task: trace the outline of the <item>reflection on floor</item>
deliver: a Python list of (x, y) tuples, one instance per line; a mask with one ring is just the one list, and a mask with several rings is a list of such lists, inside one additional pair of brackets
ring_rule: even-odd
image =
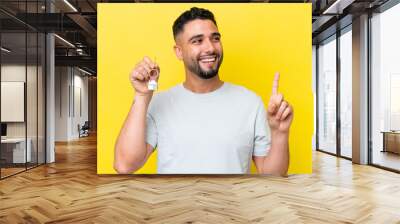
[(3, 178), (11, 175), (25, 170), (25, 166), (24, 168), (1, 168), (1, 178)]
[[(1, 178), (5, 178), (6, 177), (26, 170), (25, 164), (17, 164), (19, 165), (13, 164), (2, 164), (3, 167), (2, 167), (0, 171), (1, 173)], [(29, 168), (34, 167), (37, 165), (34, 163), (28, 163), (27, 165), (26, 163), (27, 169), (31, 169)]]
[(399, 170), (400, 172), (400, 155), (398, 154), (393, 153), (389, 152), (374, 151), (373, 156), (373, 164), (375, 164), (393, 169)]

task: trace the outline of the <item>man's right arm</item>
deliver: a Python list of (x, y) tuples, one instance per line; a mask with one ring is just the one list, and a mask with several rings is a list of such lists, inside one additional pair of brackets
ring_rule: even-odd
[[(130, 75), (130, 81), (136, 92), (134, 101), (131, 107), (128, 115), (121, 130), (115, 145), (114, 169), (119, 173), (129, 174), (135, 171), (142, 167), (153, 151), (153, 147), (149, 144), (146, 143), (146, 133), (147, 111), (154, 91), (148, 89), (147, 84), (150, 79), (158, 80), (159, 68), (157, 64), (153, 62), (146, 56), (142, 61), (137, 64)], [(157, 77), (149, 77), (152, 70), (157, 70)]]
[(151, 145), (146, 143), (146, 116), (148, 107), (151, 97), (142, 96), (138, 96), (133, 103), (130, 110), (125, 122), (122, 128), (116, 143), (115, 148), (115, 152), (114, 169), (119, 173), (127, 174), (135, 171), (142, 167), (152, 153), (153, 149)]

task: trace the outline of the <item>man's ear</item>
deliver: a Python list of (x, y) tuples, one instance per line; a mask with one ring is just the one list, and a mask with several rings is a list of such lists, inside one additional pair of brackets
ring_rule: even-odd
[(182, 51), (181, 47), (176, 44), (175, 44), (173, 48), (174, 48), (175, 53), (178, 59), (181, 60), (183, 59), (182, 52)]

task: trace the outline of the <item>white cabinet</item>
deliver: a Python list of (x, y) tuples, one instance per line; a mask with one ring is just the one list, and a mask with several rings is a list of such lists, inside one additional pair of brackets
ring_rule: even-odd
[[(32, 142), (30, 138), (27, 138), (27, 140), (25, 143), (25, 138), (8, 138), (6, 139), (2, 139), (1, 142), (2, 145), (13, 148), (12, 149), (12, 162), (15, 163), (20, 163), (31, 162), (32, 160), (32, 155), (31, 150), (32, 146)], [(27, 143), (27, 149), (25, 152), (25, 145)], [(27, 161), (24, 160), (27, 159)]]

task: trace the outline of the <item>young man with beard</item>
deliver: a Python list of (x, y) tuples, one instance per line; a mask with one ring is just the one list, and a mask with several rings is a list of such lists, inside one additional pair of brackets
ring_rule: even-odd
[(130, 80), (136, 92), (134, 101), (115, 145), (115, 155), (114, 168), (119, 173), (130, 173), (137, 170), (143, 166), (153, 151), (157, 146), (158, 152), (158, 160), (157, 169), (158, 173), (179, 174), (185, 173), (198, 174), (236, 174), (249, 173), (252, 158), (260, 174), (286, 175), (289, 162), (288, 140), (290, 127), (293, 117), (292, 107), (283, 99), (283, 95), (278, 92), (279, 73), (275, 75), (272, 91), (273, 93), (266, 112), (262, 99), (251, 91), (243, 87), (221, 81), (218, 72), (223, 59), (223, 52), (220, 34), (213, 14), (206, 9), (192, 8), (178, 17), (173, 25), (173, 32), (175, 43), (174, 50), (178, 59), (184, 62), (186, 77), (185, 82), (153, 96), (153, 91), (148, 89), (147, 84), (150, 79), (150, 72), (154, 69), (161, 71), (157, 64), (147, 57), (138, 63), (130, 75)]

